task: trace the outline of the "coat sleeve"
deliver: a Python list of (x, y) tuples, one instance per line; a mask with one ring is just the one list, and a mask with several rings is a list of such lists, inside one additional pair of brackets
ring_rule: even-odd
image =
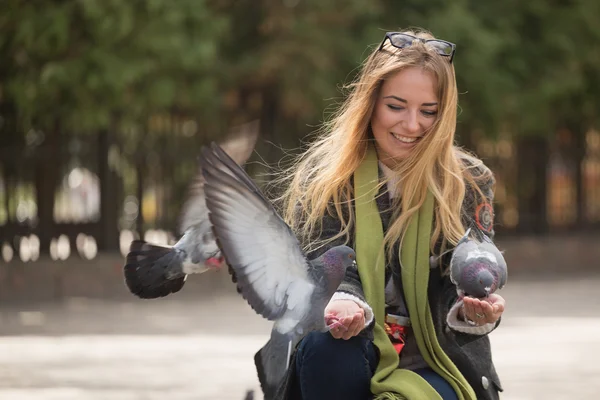
[[(471, 232), (481, 241), (484, 235), (493, 240), (495, 234), (493, 225), (494, 223), (494, 212), (493, 205), (495, 180), (491, 171), (485, 165), (481, 164), (470, 168), (471, 173), (478, 187), (479, 191), (475, 188), (467, 186), (462, 212), (462, 219), (463, 225), (467, 228), (471, 228)], [(458, 312), (462, 306), (462, 299), (458, 299), (458, 295), (455, 287), (451, 282), (447, 275), (444, 284), (445, 297), (447, 298), (448, 310), (446, 322), (449, 328), (457, 332), (469, 335), (474, 335), (478, 336), (485, 335), (493, 331), (500, 324), (500, 318), (496, 323), (492, 323), (481, 326), (472, 326), (458, 317)], [(449, 256), (447, 263), (449, 264)]]

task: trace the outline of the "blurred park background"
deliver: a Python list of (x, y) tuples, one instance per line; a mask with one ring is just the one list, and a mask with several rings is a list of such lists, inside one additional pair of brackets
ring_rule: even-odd
[(600, 4), (597, 0), (461, 1), (319, 0), (135, 0), (1, 0), (0, 5), (0, 375), (0, 399), (161, 399), (242, 399), (247, 388), (257, 388), (251, 357), (266, 339), (269, 327), (236, 296), (224, 271), (192, 278), (181, 293), (159, 301), (143, 302), (130, 296), (122, 282), (121, 265), (131, 239), (140, 237), (160, 245), (177, 240), (178, 217), (201, 145), (224, 138), (236, 124), (259, 120), (260, 139), (247, 169), (261, 184), (307, 142), (344, 96), (343, 85), (350, 82), (371, 47), (378, 45), (386, 31), (417, 26), (457, 45), (455, 64), (459, 90), (458, 142), (481, 157), (496, 175), (496, 229), (498, 246), (506, 251), (511, 277), (506, 292), (508, 306), (502, 328), (491, 335), (506, 399), (598, 398), (600, 369), (591, 354), (600, 355), (600, 294), (600, 104)]

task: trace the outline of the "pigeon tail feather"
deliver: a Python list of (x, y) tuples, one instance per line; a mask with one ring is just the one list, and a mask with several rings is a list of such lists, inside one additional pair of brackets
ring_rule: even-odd
[(254, 358), (259, 381), (264, 394), (264, 400), (275, 399), (279, 387), (284, 379), (288, 366), (288, 361), (289, 357), (288, 352), (290, 349), (290, 338), (286, 335), (280, 333), (274, 328), (271, 333), (271, 338), (261, 350), (256, 353)]
[(144, 299), (160, 298), (179, 291), (183, 286), (185, 282), (186, 276), (182, 271), (182, 257), (180, 253), (177, 249), (158, 246), (153, 245), (141, 240), (136, 240), (131, 244), (124, 268), (125, 283), (129, 290), (135, 295)]

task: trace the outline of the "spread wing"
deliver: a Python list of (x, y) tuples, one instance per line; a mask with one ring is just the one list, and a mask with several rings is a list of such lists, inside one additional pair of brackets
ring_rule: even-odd
[[(251, 155), (255, 147), (259, 132), (259, 122), (256, 120), (248, 123), (233, 127), (230, 131), (226, 139), (221, 145), (225, 152), (239, 165), (245, 164)], [(204, 179), (200, 169), (189, 186), (187, 200), (183, 207), (180, 218), (180, 224), (179, 231), (182, 234), (192, 226), (197, 225), (208, 219), (208, 212), (204, 192)]]
[(255, 311), (267, 319), (274, 320), (279, 318), (288, 310), (293, 310), (296, 316), (304, 315), (310, 308), (310, 299), (315, 287), (309, 275), (309, 265), (293, 232), (277, 213), (272, 205), (241, 167), (228, 157), (220, 147), (214, 144), (210, 147), (202, 150), (201, 165), (205, 180), (204, 188), (211, 221), (220, 248), (228, 264), (234, 270), (238, 285), (243, 296)]

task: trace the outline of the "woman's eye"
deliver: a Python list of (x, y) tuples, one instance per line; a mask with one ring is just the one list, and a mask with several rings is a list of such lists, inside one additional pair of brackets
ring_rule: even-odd
[(395, 105), (389, 104), (388, 103), (387, 107), (393, 110), (402, 110), (403, 108), (403, 107)]
[(429, 117), (433, 117), (433, 116), (437, 115), (437, 111), (432, 111), (424, 110), (423, 109), (422, 114)]

